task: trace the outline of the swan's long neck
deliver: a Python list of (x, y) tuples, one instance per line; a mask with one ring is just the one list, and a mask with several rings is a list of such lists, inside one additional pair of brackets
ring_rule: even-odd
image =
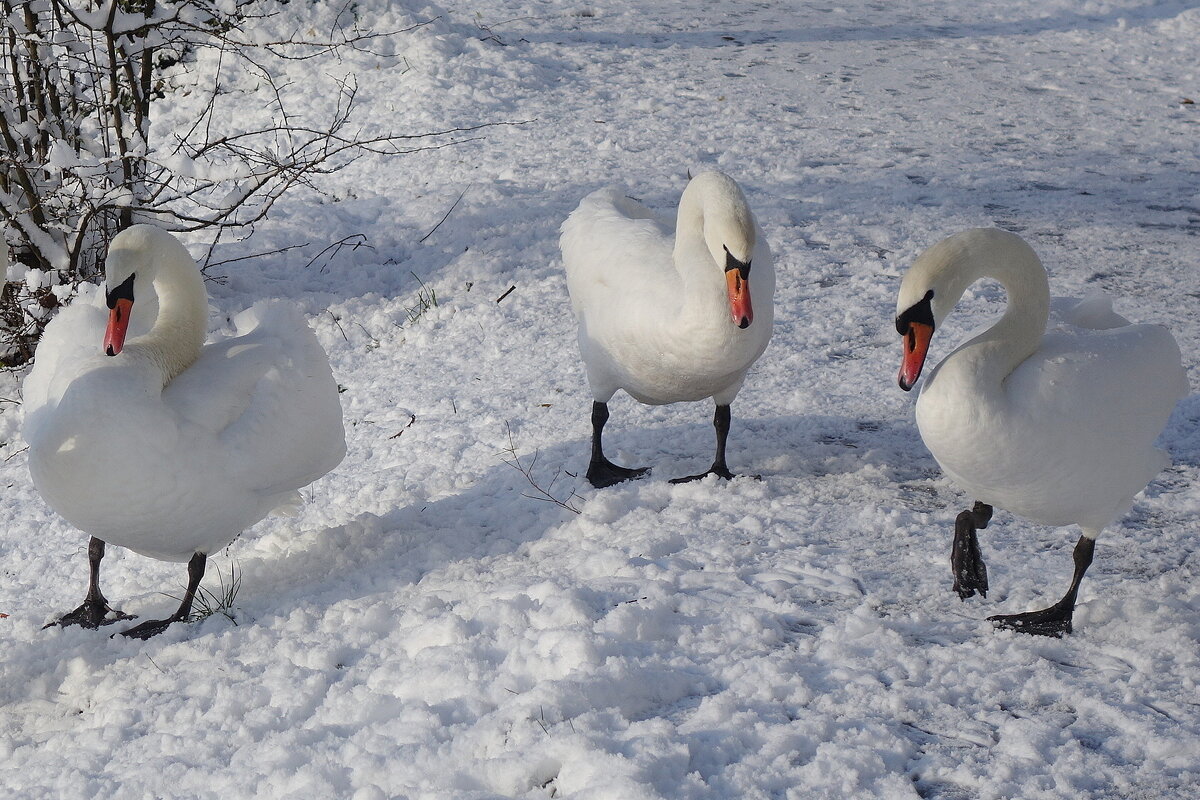
[(716, 264), (707, 269), (712, 259), (704, 239), (705, 209), (701, 198), (685, 193), (681, 201), (678, 211), (674, 252), (674, 260), (684, 287), (681, 309), (681, 317), (687, 319), (723, 319), (727, 314), (724, 279)]
[(748, 241), (752, 250), (755, 229), (753, 218), (740, 189), (731, 179), (718, 173), (706, 173), (691, 182), (682, 195), (677, 213), (674, 261), (684, 287), (681, 317), (710, 324), (723, 323), (729, 318), (729, 304), (723, 262), (716, 261), (714, 253), (723, 253), (724, 242), (734, 235)]
[(130, 341), (125, 351), (135, 351), (158, 366), (162, 372), (164, 386), (193, 363), (198, 356), (206, 338), (208, 309), (207, 296), (200, 273), (191, 262), (185, 264), (168, 259), (162, 262), (152, 284), (158, 300), (158, 313), (152, 328), (145, 334)]
[(1050, 299), (1047, 275), (1035, 253), (1019, 238), (1005, 234), (1004, 247), (986, 241), (977, 247), (968, 247), (955, 258), (956, 264), (949, 267), (958, 273), (948, 287), (951, 305), (956, 304), (969, 285), (982, 278), (994, 279), (1002, 285), (1008, 297), (1008, 305), (1001, 319), (985, 331), (959, 347), (953, 357), (969, 370), (976, 381), (996, 385), (1003, 382), (1017, 366), (1037, 350), (1044, 333), (1049, 313)]

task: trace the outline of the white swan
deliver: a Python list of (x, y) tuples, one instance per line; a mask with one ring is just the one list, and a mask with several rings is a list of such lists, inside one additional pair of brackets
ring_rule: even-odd
[[(573, 308), (579, 324), (578, 339), (594, 400), (592, 453), (587, 476), (592, 485), (603, 487), (644, 474), (649, 468), (630, 469), (613, 464), (602, 453), (601, 434), (608, 417), (607, 402), (619, 388), (647, 405), (715, 399), (716, 456), (709, 471), (676, 481), (698, 479), (710, 473), (731, 479), (724, 455), (731, 416), (730, 405), (744, 381), (748, 369), (764, 351), (771, 336), (775, 277), (770, 249), (736, 181), (719, 172), (705, 172), (692, 179), (681, 196), (675, 228), (613, 186), (589, 194), (562, 225), (560, 244)], [(752, 307), (750, 290), (752, 265), (754, 293)]]
[(78, 303), (63, 310), (45, 331), (24, 386), (24, 431), (33, 481), (47, 503), (73, 525), (92, 536), (89, 551), (91, 577), (85, 602), (57, 623), (95, 626), (128, 617), (110, 609), (98, 585), (98, 571), (107, 541), (157, 559), (189, 562), (189, 583), (179, 610), (171, 618), (143, 623), (122, 633), (144, 639), (187, 617), (209, 555), (272, 511), (299, 504), (298, 490), (336, 467), (346, 451), (338, 392), (325, 353), (297, 308), (281, 303), (260, 303), (235, 320), (244, 335), (204, 346), (208, 303), (199, 268), (174, 236), (150, 225), (137, 225), (113, 238), (106, 261), (106, 305)]
[(1152, 445), (1188, 386), (1177, 343), (1163, 326), (1131, 323), (1114, 313), (1104, 297), (1064, 304), (1047, 333), (1051, 307), (1046, 271), (1033, 251), (1018, 235), (995, 229), (976, 229), (953, 235), (924, 252), (905, 275), (898, 296), (896, 328), (905, 341), (899, 385), (908, 391), (919, 377), (931, 336), (970, 285), (982, 277), (1001, 282), (1010, 300), (1004, 315), (995, 325), (956, 348), (927, 376), (915, 409), (922, 439), (948, 476), (978, 500), (972, 510), (958, 514), (952, 558), (956, 591), (964, 598), (988, 589), (974, 529), (986, 527), (994, 505), (1046, 525), (1077, 524), (1083, 531), (1073, 553), (1074, 575), (1066, 595), (1055, 605), (1039, 611), (989, 618), (998, 626), (1041, 635), (1069, 634), (1079, 584), (1092, 559), (1096, 536), (1129, 509), (1135, 496), (1170, 460)]

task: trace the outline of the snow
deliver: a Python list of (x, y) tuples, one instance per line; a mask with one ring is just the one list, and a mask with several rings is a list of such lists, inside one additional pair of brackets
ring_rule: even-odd
[[(333, 113), (332, 80), (354, 74), (363, 130), (415, 133), (499, 121), (452, 148), (359, 160), (310, 191), (285, 197), (248, 240), (218, 245), (214, 261), (264, 254), (210, 268), (214, 333), (262, 297), (288, 297), (305, 308), (342, 384), (349, 453), (340, 468), (308, 489), (300, 517), (267, 519), (209, 561), (208, 588), (235, 565), (243, 577), (232, 621), (220, 614), (141, 643), (78, 628), (40, 629), (83, 597), (87, 539), (53, 514), (32, 490), (19, 431), (19, 379), (0, 390), (0, 506), (8, 522), (0, 536), (0, 795), (24, 798), (790, 798), (1195, 798), (1200, 772), (1200, 594), (1194, 532), (1200, 501), (1200, 401), (1182, 401), (1162, 440), (1175, 462), (1101, 539), (1081, 593), (1074, 635), (1053, 641), (993, 631), (986, 615), (1043, 607), (1065, 591), (1076, 530), (1042, 528), (1000, 512), (980, 538), (994, 591), (962, 603), (952, 592), (948, 558), (953, 516), (972, 501), (941, 476), (915, 431), (911, 398), (894, 385), (901, 350), (892, 323), (898, 280), (917, 253), (950, 232), (993, 223), (1022, 233), (1045, 260), (1055, 295), (1109, 292), (1122, 316), (1170, 326), (1194, 375), (1200, 350), (1200, 105), (1200, 9), (1170, 0), (699, 3), (624, 0), (569, 6), (546, 0), (478, 0), (470, 4), (360, 1), (355, 11), (377, 31), (399, 31), (376, 47), (391, 59), (348, 53), (335, 63), (292, 62), (288, 86), (316, 119)], [(674, 486), (667, 479), (701, 470), (712, 458), (711, 406), (702, 403), (650, 408), (616, 397), (605, 443), (614, 462), (654, 467), (649, 479), (596, 492), (585, 484), (590, 405), (557, 251), (557, 227), (585, 194), (610, 182), (669, 214), (690, 171), (718, 167), (739, 179), (773, 247), (778, 273), (775, 337), (734, 404), (729, 467), (751, 477)], [(102, 577), (110, 601), (143, 617), (169, 613), (185, 581), (182, 569), (109, 548)], [(934, 339), (934, 360), (1004, 306), (1000, 288), (977, 284)], [(247, 129), (268, 113), (249, 74), (224, 76)], [(168, 131), (198, 117), (202, 93), (173, 92), (153, 123)], [(295, 24), (287, 17), (255, 21), (245, 36), (268, 41)], [(572, 510), (535, 499), (513, 456)], [(310, 25), (323, 32), (345, 6), (316, 2)]]

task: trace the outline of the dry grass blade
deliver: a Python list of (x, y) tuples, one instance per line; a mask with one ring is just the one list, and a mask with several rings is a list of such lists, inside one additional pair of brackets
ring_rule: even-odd
[[(241, 587), (241, 575), (237, 568), (236, 562), (231, 562), (228, 583), (219, 568), (215, 571), (220, 585), (216, 592), (200, 586), (195, 594), (191, 611), (186, 620), (190, 623), (199, 622), (217, 614), (224, 616), (234, 624), (238, 624), (233, 612), (235, 603)], [(167, 594), (172, 599), (181, 600), (181, 598)]]

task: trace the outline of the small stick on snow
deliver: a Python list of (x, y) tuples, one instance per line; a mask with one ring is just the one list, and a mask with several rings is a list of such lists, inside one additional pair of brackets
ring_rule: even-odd
[(400, 437), (403, 433), (403, 432), (414, 424), (417, 416), (410, 414), (410, 420), (400, 431), (393, 435), (387, 438), (392, 439), (396, 439)]
[(504, 292), (496, 301), (497, 305), (503, 300), (516, 289), (516, 285), (512, 285), (509, 289)]
[(348, 338), (345, 333), (344, 330), (340, 324), (339, 320), (336, 316), (332, 311), (328, 311), (335, 325), (345, 340), (348, 342)]
[(466, 191), (470, 188), (470, 184), (462, 192), (451, 206), (450, 208), (437, 224), (424, 236), (419, 239), (419, 243), (423, 243), (428, 238), (442, 225), (461, 201), (465, 195)]

